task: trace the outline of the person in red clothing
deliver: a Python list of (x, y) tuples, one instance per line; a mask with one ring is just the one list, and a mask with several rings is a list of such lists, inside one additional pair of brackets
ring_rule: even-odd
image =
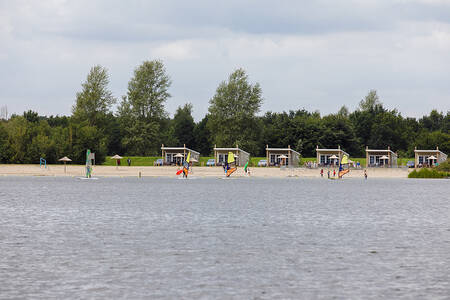
[(333, 177), (337, 176), (336, 175), (336, 171), (334, 169), (333, 171)]

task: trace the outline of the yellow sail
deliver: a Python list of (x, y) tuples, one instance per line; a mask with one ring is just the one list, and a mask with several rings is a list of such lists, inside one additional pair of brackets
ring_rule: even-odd
[(235, 162), (234, 155), (232, 152), (229, 152), (228, 155), (228, 164)]
[(186, 162), (189, 163), (190, 161), (191, 152), (189, 152), (187, 157)]
[(348, 164), (349, 163), (348, 160), (348, 156), (346, 155), (344, 155), (342, 159), (341, 164)]

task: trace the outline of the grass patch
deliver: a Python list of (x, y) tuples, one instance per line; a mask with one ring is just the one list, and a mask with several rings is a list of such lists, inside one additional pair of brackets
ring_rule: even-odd
[[(121, 159), (121, 166), (127, 166), (127, 159), (130, 158), (131, 160), (131, 166), (153, 166), (155, 161), (162, 157), (150, 157), (130, 156), (123, 156), (123, 159)], [(102, 165), (109, 166), (114, 166), (116, 165), (116, 161), (110, 158), (112, 157), (108, 156), (105, 161)]]
[(419, 170), (420, 171), (415, 170), (410, 173), (409, 172), (408, 178), (446, 178), (450, 177), (450, 172), (445, 172), (436, 170), (436, 169), (423, 168)]

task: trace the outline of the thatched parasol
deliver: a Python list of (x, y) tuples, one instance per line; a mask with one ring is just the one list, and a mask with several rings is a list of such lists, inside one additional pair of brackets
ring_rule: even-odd
[(117, 155), (115, 155), (110, 158), (116, 160), (116, 169), (118, 169), (118, 161), (124, 157), (122, 157), (120, 156), (116, 154)]
[(66, 156), (63, 156), (65, 157), (59, 159), (58, 161), (60, 161), (64, 162), (64, 173), (66, 173), (66, 163), (72, 161), (71, 159)]

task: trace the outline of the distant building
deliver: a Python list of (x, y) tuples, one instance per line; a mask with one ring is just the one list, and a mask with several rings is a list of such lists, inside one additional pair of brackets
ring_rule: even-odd
[(271, 148), (270, 149), (268, 145), (266, 145), (266, 154), (267, 162), (268, 162), (267, 166), (273, 166), (283, 164), (287, 165), (291, 167), (298, 167), (299, 165), (299, 161), (300, 153), (290, 148), (289, 144), (287, 148)]
[(390, 148), (388, 145), (388, 149), (369, 149), (366, 145), (366, 167), (397, 167), (397, 162), (398, 158), (397, 154), (390, 150)]
[(186, 159), (189, 152), (191, 152), (191, 159), (193, 159), (197, 161), (199, 161), (199, 159), (200, 153), (191, 149), (187, 148), (185, 144), (181, 147), (165, 147), (163, 143), (161, 148), (162, 152), (162, 157), (164, 161), (164, 164), (182, 164), (185, 160)]
[(316, 154), (317, 164), (320, 166), (329, 166), (333, 165), (338, 166), (344, 155), (348, 155), (346, 156), (349, 157), (349, 154), (340, 148), (340, 146), (339, 145), (337, 149), (319, 149), (317, 145), (316, 150)]
[(448, 156), (437, 148), (434, 150), (417, 150), (417, 148), (416, 147), (414, 151), (415, 153), (415, 168), (420, 167), (434, 166), (435, 165), (443, 162), (447, 160)]
[(227, 162), (228, 158), (228, 153), (231, 152), (235, 155), (235, 159), (237, 167), (238, 166), (246, 166), (244, 165), (249, 161), (250, 155), (249, 153), (241, 149), (240, 149), (237, 144), (235, 148), (219, 148), (215, 146), (214, 149), (214, 156), (216, 163), (216, 165), (221, 165), (226, 162)]

